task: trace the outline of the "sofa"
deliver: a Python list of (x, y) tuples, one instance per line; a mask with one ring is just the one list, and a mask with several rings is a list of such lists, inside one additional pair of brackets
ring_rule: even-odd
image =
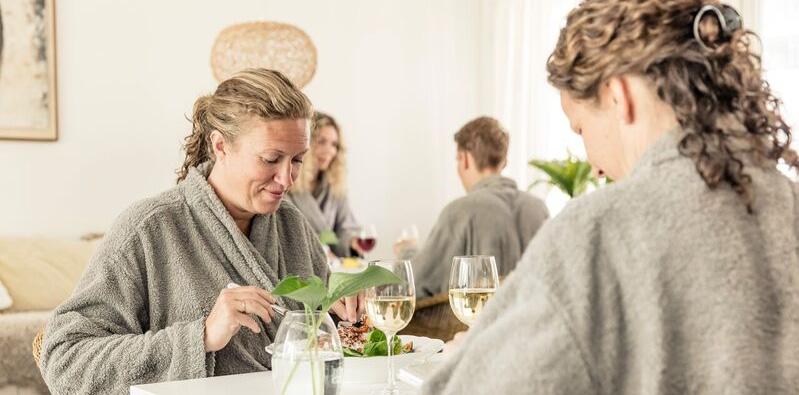
[(51, 311), (70, 295), (82, 273), (97, 243), (94, 237), (78, 240), (25, 237), (0, 237), (0, 395), (29, 395), (49, 393), (32, 355), (32, 342), (47, 321)]

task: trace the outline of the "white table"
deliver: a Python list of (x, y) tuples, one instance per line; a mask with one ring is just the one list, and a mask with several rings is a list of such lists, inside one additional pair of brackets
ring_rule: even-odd
[[(223, 376), (200, 379), (167, 382), (132, 386), (130, 390), (130, 395), (164, 395), (193, 394), (198, 395), (245, 394), (272, 395), (276, 394), (272, 381), (272, 372), (262, 372)], [(368, 385), (350, 385), (345, 382), (340, 391), (340, 395), (369, 395), (374, 391), (381, 389), (386, 384)], [(404, 383), (397, 381), (401, 389), (413, 390), (413, 388)]]

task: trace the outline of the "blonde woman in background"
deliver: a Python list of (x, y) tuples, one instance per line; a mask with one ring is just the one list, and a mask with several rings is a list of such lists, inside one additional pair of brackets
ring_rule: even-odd
[[(270, 357), (264, 348), (274, 340), (279, 318), (271, 307), (277, 305), (293, 310), (304, 308), (300, 303), (271, 296), (270, 292), (282, 278), (291, 275), (328, 277), (328, 266), (317, 236), (297, 208), (282, 199), (298, 175), (302, 159), (308, 149), (308, 131), (313, 111), (309, 99), (279, 72), (262, 69), (245, 70), (222, 82), (213, 94), (198, 98), (194, 105), (192, 133), (185, 140), (186, 157), (175, 188), (130, 206), (116, 221), (91, 260), (73, 295), (56, 309), (45, 330), (40, 369), (47, 384), (54, 394), (127, 394), (130, 385), (260, 371), (270, 368)], [(337, 314), (355, 321), (354, 297), (333, 307)], [(227, 289), (229, 283), (239, 284), (239, 288)]]
[(289, 193), (289, 199), (299, 208), (311, 225), (318, 236), (327, 231), (335, 233), (339, 243), (330, 246), (332, 253), (339, 257), (349, 257), (352, 249), (363, 256), (363, 252), (356, 242), (355, 237), (359, 227), (349, 206), (346, 194), (346, 151), (340, 127), (333, 117), (321, 112), (315, 112), (311, 129), (311, 148), (304, 158), (304, 164), (297, 181)]

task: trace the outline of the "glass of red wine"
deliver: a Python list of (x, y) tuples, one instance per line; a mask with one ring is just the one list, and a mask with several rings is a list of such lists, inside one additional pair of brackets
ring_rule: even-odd
[(361, 228), (358, 232), (356, 236), (356, 243), (361, 250), (365, 253), (363, 258), (366, 258), (366, 254), (373, 250), (376, 245), (377, 238), (377, 234), (376, 229), (374, 225), (368, 225)]

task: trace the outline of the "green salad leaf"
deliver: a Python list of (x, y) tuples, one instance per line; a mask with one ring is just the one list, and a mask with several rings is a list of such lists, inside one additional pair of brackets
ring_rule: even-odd
[[(367, 337), (362, 353), (350, 348), (344, 348), (344, 356), (359, 357), (387, 356), (388, 354), (386, 335), (378, 329), (373, 329)], [(398, 335), (393, 338), (393, 355), (398, 355), (402, 353), (402, 343)]]
[(327, 290), (321, 278), (314, 276), (307, 278), (302, 278), (293, 275), (287, 277), (282, 281), (273, 289), (272, 294), (278, 296), (285, 296), (303, 303), (315, 311), (323, 302), (327, 295)]

